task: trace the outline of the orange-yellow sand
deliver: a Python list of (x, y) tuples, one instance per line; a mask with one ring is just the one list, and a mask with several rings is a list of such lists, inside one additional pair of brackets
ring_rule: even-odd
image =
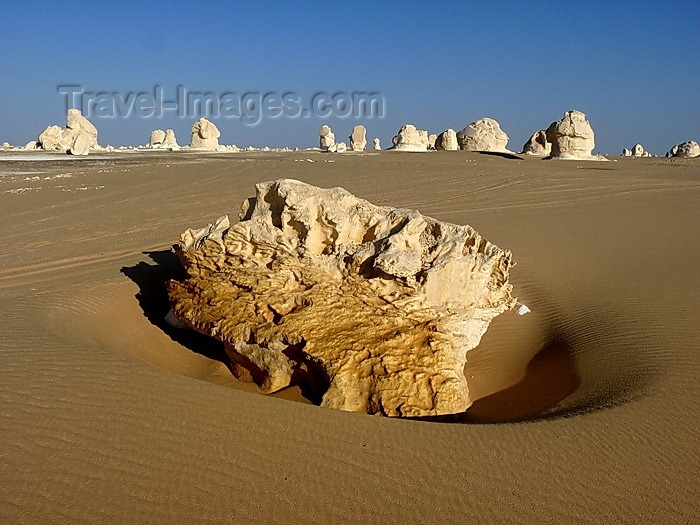
[[(153, 153), (91, 156), (80, 160), (19, 161), (20, 152), (0, 155), (0, 502), (1, 523), (698, 523), (700, 476), (699, 401), (700, 159), (619, 159), (615, 162), (518, 160), (467, 152), (352, 154), (252, 153), (230, 154)], [(468, 354), (467, 376), (475, 403), (466, 416), (448, 422), (392, 419), (324, 409), (309, 404), (295, 388), (267, 397), (230, 377), (220, 346), (202, 337), (169, 329), (161, 320), (168, 308), (163, 283), (180, 269), (168, 248), (187, 227), (200, 227), (227, 213), (234, 217), (255, 183), (285, 177), (325, 187), (340, 186), (376, 204), (412, 208), (443, 221), (470, 225), (495, 244), (513, 251), (517, 266), (510, 272), (515, 295), (533, 310), (522, 318), (511, 311), (494, 320), (479, 347)]]

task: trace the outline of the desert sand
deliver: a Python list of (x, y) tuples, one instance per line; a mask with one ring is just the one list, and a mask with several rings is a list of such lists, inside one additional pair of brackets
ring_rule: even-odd
[[(330, 155), (319, 152), (159, 153), (93, 154), (83, 159), (23, 152), (0, 153), (0, 226), (5, 232), (0, 253), (0, 396), (0, 522), (15, 523), (697, 523), (700, 469), (698, 320), (700, 159), (617, 158), (615, 162), (562, 161), (457, 151), (416, 155), (391, 151)], [(183, 230), (227, 214), (234, 218), (256, 182), (289, 177), (321, 187), (339, 186), (378, 205), (411, 208), (442, 221), (472, 226), (492, 242), (513, 252), (512, 293), (533, 311), (523, 317), (510, 310), (494, 319), (478, 347), (467, 354), (466, 375), (475, 404), (462, 416), (415, 420), (357, 414), (314, 406), (294, 387), (269, 396), (231, 377), (222, 347), (199, 335), (172, 329), (162, 320), (169, 308), (164, 283), (182, 271), (170, 248)]]

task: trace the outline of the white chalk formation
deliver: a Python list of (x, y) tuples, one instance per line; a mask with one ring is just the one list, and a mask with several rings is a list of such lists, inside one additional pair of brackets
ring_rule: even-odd
[(328, 151), (335, 146), (335, 136), (331, 129), (328, 125), (325, 125), (320, 128), (319, 133), (319, 145), (322, 151)]
[(374, 150), (381, 150), (381, 143), (379, 138), (374, 138), (373, 142), (374, 148)]
[(204, 118), (200, 118), (198, 121), (194, 122), (191, 128), (191, 140), (190, 149), (211, 150), (217, 150), (221, 148), (218, 141), (220, 136), (220, 132), (216, 125)]
[(437, 134), (429, 134), (428, 137), (428, 149), (433, 150), (437, 149), (436, 148)]
[(576, 110), (566, 112), (561, 120), (553, 122), (546, 131), (546, 138), (552, 145), (551, 158), (567, 160), (607, 160), (601, 156), (594, 156), (592, 152), (595, 146), (594, 133), (584, 113)]
[(435, 145), (435, 149), (439, 150), (450, 151), (456, 151), (460, 149), (455, 130), (450, 128), (443, 132), (439, 134), (436, 140)]
[(695, 141), (687, 141), (674, 146), (666, 155), (667, 157), (694, 158), (700, 156), (700, 145)]
[(545, 157), (550, 155), (552, 146), (550, 142), (547, 139), (546, 130), (539, 130), (533, 134), (524, 145), (521, 153), (529, 155)]
[(424, 130), (418, 130), (414, 125), (406, 124), (399, 131), (392, 141), (395, 149), (397, 150), (412, 151), (428, 151), (428, 132)]
[(350, 148), (354, 151), (363, 151), (365, 148), (367, 143), (366, 136), (366, 129), (363, 125), (359, 125), (354, 127), (353, 131), (349, 138)]
[(48, 126), (39, 136), (33, 149), (40, 148), (45, 151), (59, 151), (82, 156), (86, 155), (92, 150), (102, 150), (97, 141), (98, 132), (92, 123), (82, 115), (80, 111), (76, 109), (69, 109), (67, 113), (67, 120), (66, 127), (62, 129), (58, 126)]
[(264, 392), (273, 392), (293, 384), (307, 384), (324, 407), (391, 416), (426, 416), (464, 412), (471, 404), (464, 368), (468, 351), (476, 347), (494, 317), (516, 305), (507, 276), (512, 263), (510, 252), (491, 244), (470, 227), (441, 222), (414, 211), (373, 205), (340, 188), (323, 189), (288, 179), (257, 184), (255, 197), (245, 200), (238, 224), (231, 225), (227, 216), (208, 226), (183, 233), (175, 250), (188, 274), (184, 281), (170, 281), (167, 286), (173, 314), (178, 321), (224, 342), (236, 378), (256, 383)]
[(506, 133), (502, 131), (499, 124), (496, 120), (489, 118), (483, 118), (468, 125), (457, 134), (457, 140), (462, 150), (473, 151), (498, 152), (510, 152), (506, 147), (509, 139)]
[(642, 145), (638, 143), (631, 149), (624, 148), (622, 151), (622, 156), (629, 157), (652, 157), (653, 155), (646, 151)]
[(149, 141), (146, 147), (152, 149), (178, 149), (179, 147), (173, 130), (171, 129), (164, 130), (160, 129), (157, 129), (152, 131), (149, 137)]

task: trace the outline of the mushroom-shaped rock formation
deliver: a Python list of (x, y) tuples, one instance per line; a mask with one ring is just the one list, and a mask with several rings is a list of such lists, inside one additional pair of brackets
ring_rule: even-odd
[(186, 271), (186, 279), (167, 283), (172, 315), (194, 329), (224, 342), (236, 378), (255, 382), (264, 392), (273, 392), (292, 384), (306, 384), (325, 407), (390, 416), (424, 416), (464, 412), (471, 404), (464, 368), (467, 352), (477, 346), (492, 318), (516, 305), (508, 279), (512, 253), (488, 242), (470, 227), (441, 222), (413, 210), (376, 206), (340, 188), (322, 189), (298, 181), (286, 179), (256, 184), (256, 196), (245, 201), (237, 224), (231, 225), (226, 215), (207, 227), (183, 233), (175, 250)]
[(451, 128), (438, 135), (435, 143), (435, 147), (437, 150), (456, 151), (460, 149), (457, 139), (456, 132)]
[(675, 146), (667, 153), (666, 157), (673, 157), (692, 158), (700, 156), (700, 146), (697, 142), (693, 141), (686, 141)]
[(190, 129), (192, 134), (190, 147), (194, 149), (215, 150), (220, 148), (218, 140), (220, 136), (220, 132), (216, 125), (204, 118), (200, 118), (198, 121), (194, 122)]
[(323, 125), (319, 131), (319, 145), (322, 150), (327, 151), (335, 145), (335, 136), (331, 129), (328, 125)]
[(565, 113), (562, 119), (551, 124), (546, 131), (546, 140), (552, 144), (551, 157), (554, 158), (568, 160), (606, 160), (604, 157), (592, 155), (592, 151), (595, 146), (594, 133), (584, 113), (576, 110), (572, 110)]
[(506, 133), (502, 131), (499, 124), (496, 120), (489, 118), (483, 118), (468, 125), (457, 134), (457, 139), (461, 149), (469, 151), (504, 152), (511, 153), (506, 148), (509, 139)]
[(551, 153), (551, 143), (547, 141), (546, 130), (539, 130), (532, 135), (524, 145), (521, 153), (536, 156), (549, 156)]
[(427, 151), (428, 147), (428, 132), (424, 130), (418, 130), (414, 125), (406, 124), (400, 129), (398, 133), (393, 139), (394, 149), (409, 151)]
[(350, 148), (354, 151), (363, 151), (365, 148), (367, 143), (366, 136), (366, 129), (363, 125), (359, 125), (354, 127), (353, 131), (349, 138)]

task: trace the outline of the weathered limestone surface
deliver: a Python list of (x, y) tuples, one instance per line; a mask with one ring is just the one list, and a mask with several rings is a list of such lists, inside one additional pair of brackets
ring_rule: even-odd
[(190, 147), (194, 149), (212, 150), (216, 150), (220, 148), (218, 140), (220, 136), (220, 132), (216, 126), (216, 125), (204, 118), (200, 118), (198, 121), (194, 122), (190, 129), (192, 134)]
[(392, 141), (394, 145), (394, 149), (410, 151), (427, 151), (429, 138), (428, 137), (428, 132), (424, 130), (418, 130), (414, 125), (406, 124), (399, 131)]
[(461, 149), (469, 151), (509, 152), (506, 147), (509, 139), (506, 133), (502, 131), (499, 124), (496, 120), (489, 118), (483, 118), (468, 125), (457, 134), (457, 139)]
[(675, 146), (667, 153), (666, 157), (675, 157), (692, 158), (700, 156), (700, 145), (695, 141), (686, 141)]
[(512, 254), (488, 242), (470, 227), (441, 222), (411, 210), (377, 206), (356, 197), (342, 188), (321, 189), (291, 179), (256, 184), (256, 196), (245, 201), (238, 224), (231, 225), (227, 216), (204, 228), (184, 232), (175, 250), (187, 271), (187, 279), (167, 283), (173, 315), (194, 329), (223, 341), (231, 358), (235, 377), (257, 383), (265, 392), (273, 392), (292, 384), (305, 384), (315, 391), (324, 407), (392, 416), (423, 416), (464, 412), (471, 404), (464, 369), (467, 351), (476, 347), (493, 317), (515, 306), (508, 277)]
[(565, 113), (562, 119), (551, 124), (546, 131), (546, 140), (552, 144), (551, 157), (566, 160), (607, 160), (603, 157), (591, 155), (595, 146), (594, 133), (584, 113), (576, 110), (572, 110)]
[(450, 128), (439, 135), (436, 140), (435, 147), (437, 150), (456, 151), (460, 149), (457, 139), (456, 132)]
[(327, 151), (335, 145), (335, 136), (330, 127), (324, 124), (319, 131), (319, 145), (322, 150)]
[[(79, 110), (75, 109), (69, 109), (67, 113), (67, 121), (66, 126), (63, 130), (58, 126), (48, 126), (39, 136), (37, 140), (41, 147), (45, 151), (55, 151), (70, 152), (74, 154), (87, 155), (90, 150), (97, 150), (101, 149), (97, 141), (98, 134), (97, 130), (91, 122), (83, 116)], [(82, 153), (74, 153), (79, 150)], [(87, 142), (87, 148), (84, 146)]]
[(365, 148), (367, 143), (366, 136), (366, 129), (363, 125), (359, 125), (354, 127), (353, 131), (349, 138), (350, 148), (354, 151), (363, 151)]
[(546, 130), (539, 130), (532, 135), (524, 145), (521, 153), (536, 156), (549, 156), (551, 153), (552, 144), (547, 141)]

